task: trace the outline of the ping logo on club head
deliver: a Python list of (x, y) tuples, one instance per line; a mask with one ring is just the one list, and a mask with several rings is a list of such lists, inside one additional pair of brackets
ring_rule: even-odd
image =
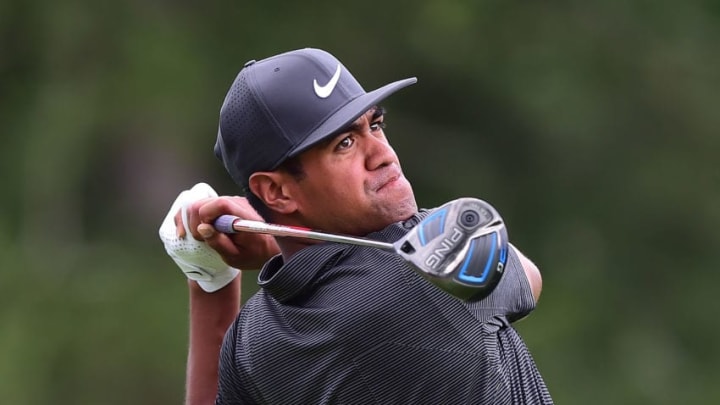
[(450, 235), (442, 239), (437, 245), (430, 255), (428, 255), (425, 261), (425, 265), (434, 270), (437, 268), (457, 244), (461, 240), (463, 239), (464, 232), (457, 227), (453, 227)]

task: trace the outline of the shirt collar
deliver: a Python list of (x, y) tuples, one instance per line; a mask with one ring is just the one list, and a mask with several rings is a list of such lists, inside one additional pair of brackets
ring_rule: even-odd
[[(333, 267), (341, 257), (356, 247), (351, 245), (327, 242), (306, 247), (295, 253), (288, 261), (284, 263), (282, 255), (278, 255), (269, 260), (263, 267), (258, 276), (258, 285), (280, 302), (286, 302), (295, 297), (307, 286), (325, 269)], [(367, 238), (389, 242), (393, 242), (399, 239), (426, 216), (426, 210), (414, 215), (406, 221), (394, 223), (380, 231), (369, 234)]]

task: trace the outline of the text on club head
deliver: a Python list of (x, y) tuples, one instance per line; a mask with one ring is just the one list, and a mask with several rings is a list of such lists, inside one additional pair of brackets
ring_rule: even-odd
[(425, 265), (429, 267), (430, 269), (435, 270), (442, 262), (462, 238), (464, 234), (459, 228), (453, 227), (451, 234), (440, 241), (437, 246), (425, 260)]

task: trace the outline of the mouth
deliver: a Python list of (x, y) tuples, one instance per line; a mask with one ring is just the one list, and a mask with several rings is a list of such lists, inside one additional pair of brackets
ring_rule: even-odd
[(382, 175), (374, 182), (374, 186), (373, 188), (375, 192), (381, 191), (382, 189), (387, 188), (391, 186), (397, 182), (403, 176), (401, 171), (397, 167), (393, 166), (387, 172)]
[(397, 175), (391, 177), (382, 183), (381, 183), (380, 187), (378, 187), (376, 191), (379, 191), (385, 188), (393, 185), (400, 177), (401, 176)]

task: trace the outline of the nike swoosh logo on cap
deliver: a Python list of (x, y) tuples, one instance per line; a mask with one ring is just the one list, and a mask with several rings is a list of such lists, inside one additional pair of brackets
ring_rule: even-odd
[(315, 94), (319, 97), (324, 99), (330, 96), (338, 82), (340, 76), (341, 70), (340, 64), (338, 64), (337, 68), (334, 74), (330, 80), (326, 85), (322, 86), (319, 85), (315, 78), (313, 83)]

